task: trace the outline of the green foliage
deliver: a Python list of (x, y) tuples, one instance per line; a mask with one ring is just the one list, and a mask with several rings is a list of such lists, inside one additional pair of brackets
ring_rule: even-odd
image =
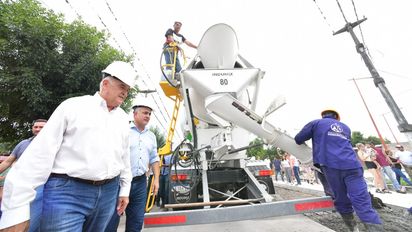
[[(249, 146), (253, 146), (253, 147), (248, 148), (246, 152), (246, 155), (249, 157), (255, 157), (256, 159), (260, 159), (264, 157), (266, 154), (265, 150), (263, 148), (263, 140), (259, 138), (257, 138), (255, 139), (249, 143)], [(258, 145), (256, 146), (253, 145)], [(262, 145), (259, 145), (260, 144)]]
[(164, 146), (166, 142), (166, 140), (165, 136), (160, 130), (157, 126), (153, 126), (148, 129), (153, 132), (155, 134), (157, 143), (157, 149), (158, 149)]
[(352, 145), (354, 148), (357, 143), (361, 143), (365, 142), (365, 140), (362, 133), (357, 131), (354, 131), (353, 133), (352, 131), (351, 140)]
[[(380, 144), (381, 144), (381, 142), (379, 138), (374, 136), (370, 136), (365, 138), (363, 134), (357, 131), (353, 131), (351, 137), (351, 142), (353, 147), (358, 143), (364, 143), (373, 142), (375, 145)], [(390, 140), (386, 139), (384, 139), (386, 144), (390, 144), (391, 142)]]
[[(107, 35), (79, 20), (69, 24), (64, 22), (63, 16), (45, 9), (35, 0), (24, 0), (16, 1), (2, 0), (0, 6), (0, 143), (13, 145), (20, 140), (30, 135), (30, 122), (37, 118), (48, 118), (57, 106), (64, 100), (70, 97), (84, 95), (91, 95), (98, 91), (101, 78), (101, 71), (114, 60), (130, 61), (132, 57), (126, 55), (110, 46), (107, 42)], [(131, 105), (131, 98), (135, 96), (137, 90), (133, 90), (121, 108), (129, 110)]]
[(264, 145), (264, 141), (260, 138), (256, 138), (248, 144), (250, 145), (248, 146), (254, 146), (248, 149), (247, 148), (246, 155), (249, 157), (254, 157), (259, 160), (270, 159), (274, 159), (275, 156), (280, 157), (279, 151), (276, 147), (272, 146), (268, 146)]

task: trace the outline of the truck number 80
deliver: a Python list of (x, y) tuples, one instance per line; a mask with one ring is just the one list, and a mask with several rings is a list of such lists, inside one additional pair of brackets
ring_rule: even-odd
[(220, 85), (228, 85), (228, 79), (220, 79)]

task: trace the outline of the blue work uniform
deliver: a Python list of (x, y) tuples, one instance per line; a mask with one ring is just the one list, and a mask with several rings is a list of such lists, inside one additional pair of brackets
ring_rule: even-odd
[(372, 206), (371, 201), (363, 175), (363, 169), (351, 144), (351, 131), (348, 126), (329, 116), (324, 117), (324, 118), (312, 121), (305, 125), (301, 131), (295, 137), (296, 144), (302, 144), (307, 140), (312, 139), (313, 158), (314, 165), (321, 168), (334, 195), (334, 204), (337, 211), (341, 214), (351, 214), (354, 210), (363, 223), (381, 224), (380, 218)]

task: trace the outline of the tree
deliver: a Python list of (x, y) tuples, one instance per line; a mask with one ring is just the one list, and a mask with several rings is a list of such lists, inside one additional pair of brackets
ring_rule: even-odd
[(248, 146), (254, 146), (247, 149), (246, 154), (249, 157), (254, 157), (257, 159), (264, 159), (266, 156), (266, 152), (263, 147), (264, 142), (263, 141), (261, 138), (256, 138), (248, 144), (250, 145)]
[[(352, 131), (351, 140), (352, 138), (351, 142), (353, 147), (358, 143), (363, 143), (372, 142), (375, 144), (381, 144), (381, 142), (379, 138), (374, 136), (368, 136), (366, 139), (364, 136), (361, 132), (355, 131), (353, 133)], [(385, 138), (384, 140), (386, 144), (390, 144), (391, 142), (391, 141)]]
[[(31, 121), (38, 118), (49, 118), (54, 109), (63, 101), (70, 97), (96, 93), (101, 79), (101, 71), (114, 60), (130, 61), (133, 57), (125, 55), (122, 51), (116, 50), (107, 43), (107, 34), (92, 27), (79, 20), (69, 24), (65, 23), (62, 15), (56, 15), (53, 11), (47, 10), (34, 0), (22, 0), (18, 1), (2, 0), (0, 6), (0, 143), (13, 145), (23, 138), (30, 136)], [(126, 110), (130, 109), (132, 99), (136, 93), (136, 88), (130, 93), (128, 98), (122, 106)]]
[(352, 145), (354, 148), (356, 144), (359, 143), (363, 143), (365, 140), (362, 133), (357, 131), (353, 131), (355, 132), (352, 132), (351, 139)]
[(165, 136), (164, 135), (157, 126), (152, 126), (148, 129), (151, 131), (155, 134), (157, 143), (157, 149), (158, 149), (164, 146), (166, 142)]

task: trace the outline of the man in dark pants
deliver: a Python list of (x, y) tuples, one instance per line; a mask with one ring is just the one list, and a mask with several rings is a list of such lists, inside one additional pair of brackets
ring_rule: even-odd
[(168, 156), (164, 156), (160, 174), (160, 182), (159, 195), (161, 202), (161, 208), (164, 208), (164, 204), (168, 204), (169, 190), (169, 177), (170, 167), (172, 155), (166, 155)]
[(303, 128), (295, 137), (296, 144), (302, 144), (307, 140), (312, 139), (313, 156), (314, 165), (319, 166), (327, 181), (334, 195), (334, 204), (336, 209), (341, 215), (348, 228), (352, 231), (357, 231), (356, 222), (353, 215), (354, 210), (368, 231), (383, 231), (383, 227), (379, 216), (371, 205), (371, 201), (363, 175), (363, 169), (351, 144), (351, 132), (348, 126), (340, 122), (340, 116), (335, 110), (327, 109), (321, 113), (322, 119), (313, 120), (303, 127)]
[(284, 181), (283, 175), (282, 174), (281, 161), (278, 156), (275, 156), (274, 160), (272, 162), (275, 175), (275, 180), (278, 181), (278, 176), (280, 176), (282, 181)]
[[(129, 203), (125, 211), (126, 213), (126, 231), (131, 232), (140, 232), (143, 226), (146, 202), (147, 198), (147, 181), (146, 174), (149, 170), (149, 165), (152, 167), (154, 181), (153, 188), (153, 192), (156, 197), (159, 187), (159, 158), (157, 152), (157, 147), (156, 136), (146, 127), (150, 120), (152, 112), (152, 108), (146, 104), (141, 104), (133, 107), (134, 122), (130, 127), (130, 134), (129, 138), (130, 148), (130, 165), (133, 177), (129, 197)], [(115, 211), (105, 231), (108, 232), (116, 232), (120, 220), (119, 213)]]

